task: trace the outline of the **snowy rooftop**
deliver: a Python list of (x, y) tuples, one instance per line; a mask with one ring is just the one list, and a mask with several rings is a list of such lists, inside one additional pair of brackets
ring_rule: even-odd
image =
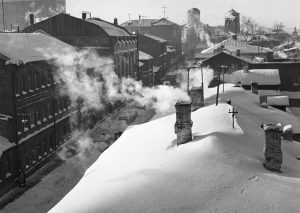
[(127, 30), (120, 26), (116, 26), (113, 24), (105, 21), (98, 18), (88, 18), (87, 21), (96, 25), (103, 29), (109, 36), (130, 36), (130, 35), (127, 31)]
[(150, 60), (154, 58), (150, 55), (142, 51), (139, 51), (139, 59), (142, 60)]
[(47, 58), (42, 54), (49, 49), (49, 51), (57, 51), (68, 48), (72, 48), (73, 47), (51, 36), (47, 35), (43, 33), (0, 33), (0, 58), (1, 58), (7, 61), (7, 63), (15, 63), (17, 64), (22, 63), (26, 63), (34, 61), (44, 60)]
[(231, 38), (226, 40), (225, 40), (216, 45), (202, 51), (201, 53), (212, 54), (214, 53), (214, 50), (222, 46), (224, 46), (224, 48), (232, 52), (237, 51), (235, 50), (239, 49), (241, 53), (252, 53), (265, 52), (269, 52), (264, 48), (258, 47), (247, 44)]
[(280, 82), (280, 77), (278, 69), (255, 69), (251, 70), (247, 71), (249, 72), (245, 72), (242, 70), (236, 71), (231, 74), (225, 74), (225, 80), (226, 82), (235, 83), (239, 81), (244, 85), (251, 85), (251, 82), (255, 82), (259, 85), (280, 85), (281, 81)]
[(299, 119), (291, 114), (270, 107), (269, 109), (261, 108), (257, 104), (258, 96), (242, 89), (233, 87), (229, 84), (225, 84), (225, 93), (220, 93), (220, 99), (231, 99), (233, 105), (238, 111), (236, 119), (236, 128), (231, 128), (232, 118), (228, 111), (232, 107), (222, 102), (217, 106), (213, 105), (216, 88), (209, 89), (206, 93), (206, 101), (208, 105), (192, 113), (193, 127), (193, 141), (184, 145), (176, 146), (176, 136), (174, 132), (175, 114), (140, 125), (134, 126), (126, 130), (123, 134), (110, 148), (106, 150), (88, 170), (80, 181), (50, 212), (194, 212), (297, 212), (300, 208), (299, 200), (300, 194), (300, 161), (295, 158), (300, 158), (300, 143), (282, 142), (283, 156), (282, 173), (271, 173), (262, 166), (263, 160), (264, 132), (260, 125), (262, 123), (280, 123), (284, 126), (291, 123), (294, 129), (300, 126)]
[(14, 144), (9, 142), (7, 139), (1, 136), (0, 137), (0, 158), (1, 156), (3, 151), (4, 151), (13, 146)]
[(267, 97), (267, 99), (268, 105), (273, 106), (289, 106), (289, 97), (287, 96), (271, 96)]

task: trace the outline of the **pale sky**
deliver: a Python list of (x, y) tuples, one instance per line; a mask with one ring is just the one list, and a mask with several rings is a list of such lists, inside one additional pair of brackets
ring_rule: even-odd
[(163, 17), (163, 6), (166, 6), (166, 16), (170, 20), (180, 24), (186, 23), (187, 17), (187, 10), (193, 7), (198, 8), (201, 12), (201, 21), (212, 26), (224, 24), (224, 16), (226, 12), (232, 8), (234, 9), (242, 15), (250, 16), (255, 19), (258, 23), (267, 27), (272, 27), (275, 22), (282, 22), (287, 27), (291, 28), (295, 27), (300, 28), (300, 0), (66, 0), (67, 6), (67, 12), (74, 16), (79, 17), (81, 16), (81, 11), (90, 11), (93, 17), (98, 17), (107, 21), (113, 22), (113, 18), (117, 17), (120, 24), (128, 20), (130, 12), (131, 19), (138, 19), (138, 15), (140, 14), (146, 18), (159, 18)]

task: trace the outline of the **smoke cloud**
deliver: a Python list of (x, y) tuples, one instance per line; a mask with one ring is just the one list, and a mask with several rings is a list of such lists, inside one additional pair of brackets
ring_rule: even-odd
[[(76, 107), (80, 102), (80, 109), (82, 114), (87, 114), (90, 110), (99, 111), (103, 110), (107, 104), (113, 104), (118, 101), (127, 102), (133, 102), (140, 106), (153, 109), (158, 113), (164, 113), (174, 107), (177, 100), (190, 101), (190, 97), (181, 89), (163, 85), (151, 88), (142, 86), (142, 83), (131, 78), (119, 78), (114, 71), (114, 65), (112, 59), (103, 57), (99, 57), (97, 53), (91, 50), (76, 51), (74, 48), (62, 49), (58, 54), (57, 50), (47, 49), (40, 50), (45, 56), (56, 68), (54, 75), (55, 83), (63, 82), (60, 92), (70, 98), (72, 107)], [(78, 153), (79, 159), (84, 159), (87, 150), (93, 149), (94, 145), (93, 141), (85, 131), (75, 130), (72, 134), (72, 140), (77, 142), (76, 149)], [(63, 150), (60, 156), (64, 159), (67, 152)], [(74, 123), (77, 119), (72, 119)]]

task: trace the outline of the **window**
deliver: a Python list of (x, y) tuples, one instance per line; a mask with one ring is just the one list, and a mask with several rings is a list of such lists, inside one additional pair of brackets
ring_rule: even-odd
[(300, 86), (300, 78), (294, 78), (293, 81), (293, 86)]

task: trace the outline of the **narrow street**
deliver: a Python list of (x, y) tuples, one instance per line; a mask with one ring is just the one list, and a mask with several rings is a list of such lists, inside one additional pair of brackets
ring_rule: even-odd
[[(153, 117), (154, 111), (141, 108), (135, 108), (135, 106), (130, 105), (118, 110), (109, 116), (101, 123), (97, 123), (94, 129), (90, 131), (90, 135), (94, 142), (84, 149), (84, 153), (79, 153), (76, 155), (71, 155), (64, 159), (57, 157), (62, 155), (66, 155), (66, 150), (63, 149), (63, 153), (58, 152), (58, 155), (41, 169), (28, 179), (25, 188), (16, 188), (11, 191), (0, 199), (0, 213), (26, 213), (47, 212), (73, 188), (81, 178), (88, 167), (100, 156), (103, 151), (109, 147), (109, 144), (113, 143), (114, 132), (122, 132), (130, 125), (140, 124), (148, 121)], [(70, 144), (66, 144), (65, 147), (74, 147)], [(71, 152), (74, 150), (68, 150)]]

